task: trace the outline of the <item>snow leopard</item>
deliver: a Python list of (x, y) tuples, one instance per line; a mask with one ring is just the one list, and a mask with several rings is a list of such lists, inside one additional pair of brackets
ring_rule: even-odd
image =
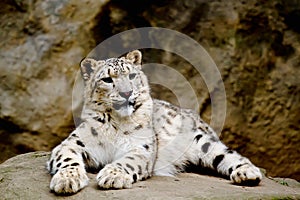
[(47, 168), (51, 175), (50, 190), (57, 194), (74, 194), (88, 185), (89, 179), (86, 173), (91, 172), (98, 173), (96, 179), (99, 189), (120, 189), (131, 188), (135, 182), (148, 179), (152, 176), (174, 176), (178, 173), (185, 171), (188, 165), (192, 164), (200, 169), (204, 167), (212, 170), (218, 174), (228, 178), (235, 184), (246, 185), (259, 185), (262, 175), (259, 168), (254, 165), (248, 158), (242, 156), (222, 143), (214, 130), (205, 122), (201, 118), (196, 111), (179, 107), (164, 101), (151, 98), (148, 79), (142, 70), (142, 53), (138, 50), (134, 50), (122, 57), (99, 60), (91, 58), (86, 58), (81, 61), (80, 67), (84, 85), (84, 100), (81, 116), (82, 122), (68, 137), (52, 150), (50, 158), (47, 162)]

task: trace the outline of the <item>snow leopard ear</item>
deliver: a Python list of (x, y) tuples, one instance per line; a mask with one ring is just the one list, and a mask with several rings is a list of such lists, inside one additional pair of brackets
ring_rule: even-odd
[(141, 65), (142, 55), (140, 51), (139, 50), (135, 50), (131, 52), (130, 52), (126, 55), (126, 59), (133, 63), (133, 64), (140, 65)]
[(105, 62), (101, 60), (99, 61), (98, 61), (92, 58), (84, 58), (80, 63), (80, 67), (82, 76), (84, 80), (85, 81), (89, 80), (91, 76), (97, 68), (101, 67), (104, 63)]

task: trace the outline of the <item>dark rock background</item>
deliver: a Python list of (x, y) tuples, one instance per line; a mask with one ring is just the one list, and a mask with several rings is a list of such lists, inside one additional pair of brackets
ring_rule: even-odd
[[(300, 180), (300, 133), (300, 78), (300, 0), (281, 0), (267, 1), (251, 0), (247, 1), (229, 0), (194, 1), (184, 0), (113, 0), (109, 1), (89, 0), (82, 1), (76, 0), (24, 0), (5, 0), (0, 2), (0, 81), (0, 140), (1, 161), (20, 153), (38, 150), (49, 150), (64, 138), (74, 129), (71, 106), (72, 98), (72, 90), (79, 63), (97, 44), (117, 33), (137, 27), (154, 26), (172, 29), (188, 35), (204, 46), (219, 67), (226, 88), (227, 102), (227, 113), (225, 125), (221, 137), (226, 144), (251, 159), (255, 164), (266, 169), (269, 176), (291, 177)], [(146, 49), (142, 50), (144, 54), (144, 62), (159, 62), (179, 70), (189, 80), (197, 92), (200, 104), (199, 112), (204, 119), (209, 121), (211, 109), (207, 89), (193, 68), (183, 59), (162, 51)], [(165, 88), (153, 86), (153, 96), (177, 103), (172, 93)]]

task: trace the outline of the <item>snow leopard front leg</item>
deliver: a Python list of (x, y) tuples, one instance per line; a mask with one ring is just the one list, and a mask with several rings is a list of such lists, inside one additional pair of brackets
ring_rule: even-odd
[(244, 185), (258, 185), (262, 178), (260, 170), (247, 158), (242, 156), (235, 151), (230, 149), (223, 144), (215, 133), (207, 124), (203, 123), (197, 129), (194, 134), (194, 138), (193, 143), (191, 146), (192, 150), (197, 152), (197, 157), (190, 155), (191, 161), (198, 163), (204, 167), (208, 167), (216, 171), (221, 174), (229, 177), (233, 183)]
[(144, 150), (135, 150), (137, 151), (130, 152), (120, 159), (117, 160), (110, 164), (108, 164), (101, 170), (97, 176), (97, 179), (99, 187), (105, 189), (113, 188), (118, 189), (127, 188), (131, 188), (133, 183), (137, 181), (146, 179), (150, 177), (152, 173), (153, 161), (148, 157), (141, 153)]
[(59, 145), (52, 150), (51, 156), (47, 164), (47, 168), (51, 175), (53, 175), (50, 183), (50, 187), (51, 191), (53, 191), (57, 194), (70, 194), (78, 192), (81, 189), (88, 185), (89, 180), (86, 173), (84, 162), (82, 155), (84, 144), (79, 138), (75, 130), (70, 136)]
[[(135, 143), (125, 154), (124, 152), (124, 148), (120, 147), (120, 151), (117, 153), (119, 158), (115, 160), (111, 163), (106, 165), (97, 175), (97, 181), (100, 188), (105, 189), (116, 188), (114, 189), (131, 188), (133, 183), (140, 180), (144, 180), (152, 176), (153, 167), (156, 154), (156, 149), (155, 140), (147, 138), (145, 141), (131, 142), (130, 146)], [(127, 150), (128, 146), (125, 145)]]

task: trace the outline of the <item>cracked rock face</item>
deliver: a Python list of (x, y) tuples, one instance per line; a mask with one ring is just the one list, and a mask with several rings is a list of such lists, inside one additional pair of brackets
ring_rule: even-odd
[[(300, 118), (299, 114), (300, 108), (300, 73), (299, 66), (300, 60), (299, 1), (282, 1), (262, 2), (257, 0), (243, 1), (234, 0), (229, 2), (225, 0), (217, 1), (171, 1), (167, 0), (139, 1), (114, 0), (108, 1), (85, 0), (45, 1), (36, 0), (16, 1), (4, 0), (0, 9), (1, 42), (0, 49), (0, 134), (1, 138), (0, 149), (7, 153), (1, 160), (18, 153), (36, 150), (48, 150), (63, 139), (74, 128), (71, 108), (73, 83), (79, 68), (78, 63), (84, 57), (99, 43), (117, 33), (137, 27), (154, 26), (169, 28), (185, 34), (197, 41), (206, 49), (218, 66), (225, 85), (227, 98), (227, 111), (226, 120), (221, 138), (228, 145), (251, 159), (255, 164), (266, 169), (270, 175), (295, 178), (299, 180), (300, 160), (298, 147), (300, 140), (299, 130)], [(184, 58), (165, 52), (153, 49), (143, 50), (144, 63), (163, 63), (179, 71), (191, 84), (196, 93), (200, 105), (198, 111), (206, 121), (210, 120), (211, 106), (207, 87), (199, 74)], [(179, 104), (175, 95), (166, 88), (153, 86), (153, 96)], [(178, 85), (178, 91), (187, 96), (185, 87)], [(185, 105), (189, 105), (189, 98), (186, 99)], [(148, 73), (155, 76), (151, 69)]]
[[(3, 13), (1, 16), (1, 32), (0, 69), (1, 73), (0, 96), (0, 121), (2, 134), (14, 134), (12, 143), (16, 148), (17, 153), (24, 150), (48, 149), (56, 143), (69, 132), (72, 127), (72, 113), (71, 109), (72, 95), (72, 91), (75, 75), (78, 71), (78, 64), (82, 58), (86, 55), (89, 48), (94, 45), (94, 41), (90, 36), (90, 30), (93, 26), (93, 19), (100, 11), (102, 5), (107, 1), (78, 1), (74, 0), (66, 1), (31, 1), (4, 1), (1, 9)], [(95, 9), (89, 9), (92, 5)], [(31, 135), (33, 139), (30, 142)]]

